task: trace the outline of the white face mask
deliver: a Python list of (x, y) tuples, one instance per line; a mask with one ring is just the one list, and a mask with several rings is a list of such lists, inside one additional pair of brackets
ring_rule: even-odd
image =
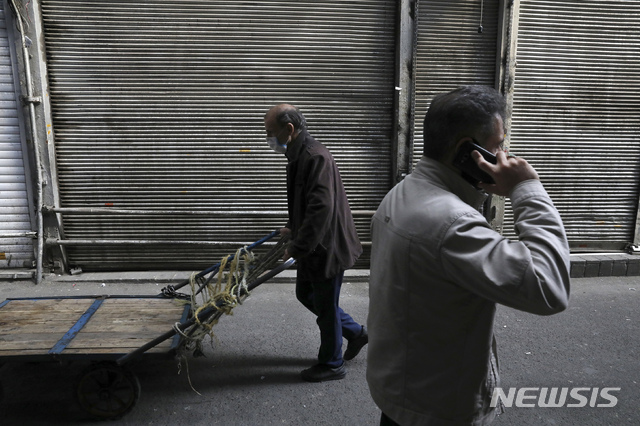
[(274, 137), (267, 137), (266, 140), (268, 144), (271, 149), (278, 153), (285, 154), (287, 149), (287, 144), (282, 144), (278, 141), (277, 137), (273, 136)]

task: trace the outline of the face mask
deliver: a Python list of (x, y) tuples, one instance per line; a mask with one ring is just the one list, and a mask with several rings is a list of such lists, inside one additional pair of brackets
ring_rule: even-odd
[(285, 154), (287, 149), (287, 144), (282, 144), (278, 141), (277, 137), (273, 136), (274, 137), (267, 137), (266, 140), (268, 144), (271, 149), (278, 153)]

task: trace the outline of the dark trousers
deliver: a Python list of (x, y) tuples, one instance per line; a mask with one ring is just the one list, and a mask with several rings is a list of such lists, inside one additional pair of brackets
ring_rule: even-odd
[(340, 273), (329, 280), (317, 281), (307, 278), (309, 274), (301, 274), (299, 269), (296, 284), (296, 297), (304, 306), (317, 316), (317, 323), (320, 330), (321, 341), (318, 356), (318, 362), (333, 367), (338, 367), (343, 364), (342, 353), (342, 341), (343, 337), (350, 340), (359, 336), (363, 328), (339, 307), (339, 298), (344, 272)]
[(382, 413), (380, 422), (380, 426), (400, 426), (399, 424), (395, 422), (383, 413)]

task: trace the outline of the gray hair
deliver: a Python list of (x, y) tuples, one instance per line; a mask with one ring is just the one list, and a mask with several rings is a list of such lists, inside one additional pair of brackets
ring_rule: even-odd
[(282, 110), (274, 117), (279, 126), (283, 127), (290, 123), (292, 124), (296, 132), (306, 130), (307, 126), (305, 117), (300, 111), (299, 109), (293, 106), (282, 108)]

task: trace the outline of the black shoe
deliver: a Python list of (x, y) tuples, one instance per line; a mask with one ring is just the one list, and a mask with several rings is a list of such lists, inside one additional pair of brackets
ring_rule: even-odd
[(347, 348), (343, 356), (343, 360), (350, 360), (356, 357), (364, 346), (368, 343), (368, 334), (364, 325), (362, 328), (361, 334), (357, 337), (349, 341)]
[(344, 365), (342, 365), (339, 367), (331, 367), (325, 364), (317, 364), (303, 371), (302, 370), (301, 375), (302, 379), (309, 382), (318, 382), (343, 379), (346, 375), (346, 369)]

